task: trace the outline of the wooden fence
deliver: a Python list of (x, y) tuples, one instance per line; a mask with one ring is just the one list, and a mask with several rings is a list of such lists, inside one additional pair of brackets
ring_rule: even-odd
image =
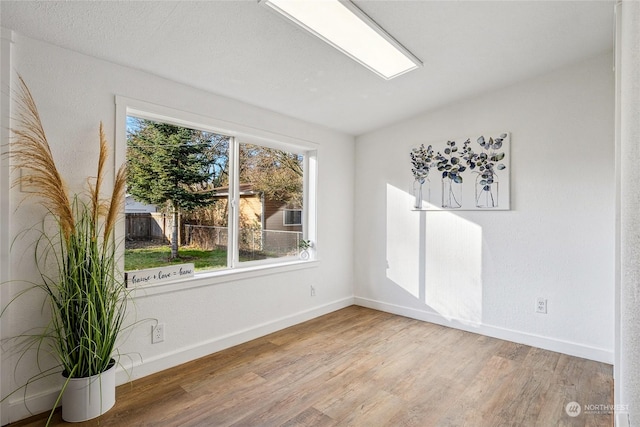
[(125, 221), (126, 238), (129, 240), (154, 241), (169, 242), (172, 231), (172, 221), (164, 213), (127, 213), (125, 216)]

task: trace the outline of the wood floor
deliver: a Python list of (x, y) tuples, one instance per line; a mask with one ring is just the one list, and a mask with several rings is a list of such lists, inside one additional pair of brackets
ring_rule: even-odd
[[(612, 366), (422, 322), (360, 307), (353, 306), (117, 388), (117, 406), (100, 418), (76, 426), (350, 426), (473, 426), (612, 426), (614, 416), (594, 405), (613, 405)], [(583, 411), (576, 417), (567, 416), (564, 406), (573, 401), (580, 403)], [(13, 425), (18, 426), (43, 426), (42, 415)], [(54, 426), (66, 425), (57, 412)]]

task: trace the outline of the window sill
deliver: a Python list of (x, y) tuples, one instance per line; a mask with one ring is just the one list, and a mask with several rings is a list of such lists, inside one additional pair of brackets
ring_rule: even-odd
[(195, 277), (158, 284), (145, 286), (143, 285), (130, 288), (130, 297), (134, 298), (140, 298), (174, 292), (190, 290), (195, 288), (265, 276), (267, 275), (284, 273), (303, 269), (316, 268), (320, 265), (319, 260), (306, 261), (298, 260), (294, 261), (246, 267), (209, 272), (197, 273)]

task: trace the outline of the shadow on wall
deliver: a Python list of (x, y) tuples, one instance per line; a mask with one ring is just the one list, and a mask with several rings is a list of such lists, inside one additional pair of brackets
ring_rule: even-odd
[(387, 201), (386, 248), (387, 266), (386, 277), (417, 300), (448, 320), (470, 325), (479, 325), (482, 320), (482, 227), (458, 216), (453, 211), (419, 211), (411, 210), (415, 199), (412, 195), (387, 183)]

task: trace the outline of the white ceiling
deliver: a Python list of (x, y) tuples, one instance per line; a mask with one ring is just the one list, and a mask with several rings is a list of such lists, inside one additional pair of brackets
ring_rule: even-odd
[(503, 86), (612, 50), (613, 46), (613, 1), (400, 1), (396, 0), (354, 1), (360, 8), (424, 62), (423, 67), (390, 81), (385, 81), (331, 47), (300, 30), (253, 0), (221, 1), (4, 1), (0, 3), (1, 25), (30, 37), (141, 70), (195, 87), (355, 135), (361, 134), (458, 100)]

